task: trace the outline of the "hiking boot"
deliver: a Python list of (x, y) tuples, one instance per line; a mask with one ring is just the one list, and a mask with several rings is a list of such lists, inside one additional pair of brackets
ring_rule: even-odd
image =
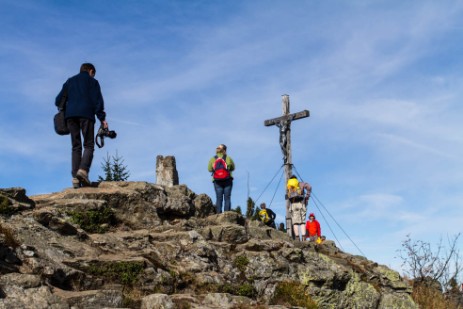
[(81, 185), (80, 180), (76, 178), (72, 178), (72, 184), (74, 189), (76, 189), (80, 188)]
[(89, 180), (87, 171), (83, 170), (84, 169), (79, 169), (76, 174), (77, 179), (80, 180), (83, 186), (90, 186), (91, 184), (90, 180)]

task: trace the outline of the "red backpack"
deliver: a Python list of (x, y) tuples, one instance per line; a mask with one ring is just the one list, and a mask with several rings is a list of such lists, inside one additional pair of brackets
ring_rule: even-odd
[(230, 178), (230, 172), (228, 169), (226, 161), (226, 155), (222, 156), (224, 157), (218, 157), (216, 154), (215, 159), (216, 159), (214, 163), (213, 164), (213, 171), (212, 175), (215, 181), (216, 180), (225, 180)]

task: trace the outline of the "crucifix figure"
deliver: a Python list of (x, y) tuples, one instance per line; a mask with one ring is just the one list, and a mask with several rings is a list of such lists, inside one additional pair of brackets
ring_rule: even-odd
[(279, 141), (283, 156), (283, 161), (285, 165), (288, 163), (288, 148), (287, 150), (288, 142), (287, 144), (288, 139), (287, 136), (290, 129), (290, 124), (293, 119), (294, 114), (284, 118), (274, 124), (279, 128), (280, 132), (280, 134)]
[[(283, 160), (285, 167), (285, 179), (287, 184), (289, 179), (292, 175), (292, 167), (291, 144), (291, 137), (290, 133), (291, 129), (291, 121), (305, 118), (310, 116), (309, 110), (305, 110), (296, 113), (290, 114), (289, 95), (282, 95), (282, 102), (283, 116), (263, 121), (265, 126), (272, 126), (274, 125), (278, 127), (280, 135), (279, 137), (279, 141), (283, 156)], [(290, 209), (290, 204), (287, 199), (286, 208), (286, 228), (289, 235), (292, 235)]]

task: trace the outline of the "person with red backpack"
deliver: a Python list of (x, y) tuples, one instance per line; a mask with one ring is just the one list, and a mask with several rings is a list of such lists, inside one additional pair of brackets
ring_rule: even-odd
[(232, 173), (235, 169), (235, 165), (231, 157), (227, 155), (226, 151), (227, 149), (226, 145), (220, 144), (216, 149), (216, 155), (209, 160), (208, 170), (212, 175), (216, 197), (216, 213), (222, 213), (222, 206), (224, 201), (224, 211), (231, 211), (231, 195), (233, 184), (233, 180)]

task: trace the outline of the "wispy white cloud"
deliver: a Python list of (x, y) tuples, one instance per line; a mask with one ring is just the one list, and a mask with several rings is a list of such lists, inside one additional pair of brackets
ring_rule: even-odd
[(378, 137), (389, 141), (394, 144), (398, 144), (407, 148), (415, 149), (419, 151), (439, 157), (442, 157), (442, 159), (459, 159), (460, 157), (455, 154), (451, 153), (444, 152), (436, 148), (415, 142), (406, 138), (390, 134), (384, 134), (379, 134)]

